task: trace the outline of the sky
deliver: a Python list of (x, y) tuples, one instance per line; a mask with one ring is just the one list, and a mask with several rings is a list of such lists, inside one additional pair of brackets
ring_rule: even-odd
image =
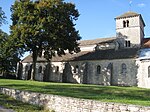
[[(150, 11), (149, 13), (150, 7), (150, 0), (65, 0), (65, 2), (71, 2), (75, 4), (80, 14), (79, 18), (78, 19), (75, 23), (76, 23), (76, 29), (79, 30), (79, 33), (82, 38), (82, 40), (93, 39), (99, 38), (112, 37), (116, 35), (115, 28), (115, 20), (114, 18), (128, 11), (132, 11), (141, 14), (144, 20), (146, 25), (145, 30), (145, 37), (150, 37)], [(7, 20), (8, 24), (2, 26), (1, 29), (9, 34), (9, 27), (11, 24), (12, 23), (10, 17), (11, 19), (11, 13), (10, 8), (12, 4), (13, 4), (15, 0), (0, 0), (0, 6), (5, 13), (7, 17)]]

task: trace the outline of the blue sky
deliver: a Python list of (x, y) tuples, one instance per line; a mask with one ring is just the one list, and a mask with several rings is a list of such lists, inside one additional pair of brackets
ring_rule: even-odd
[[(145, 37), (150, 37), (150, 11), (149, 13), (150, 7), (150, 0), (64, 0), (67, 2), (71, 2), (75, 3), (76, 7), (79, 11), (80, 15), (79, 19), (76, 22), (76, 29), (79, 30), (80, 36), (81, 34), (82, 39), (91, 39), (108, 37), (115, 36), (115, 22), (114, 18), (130, 10), (141, 14), (144, 20), (146, 25), (145, 30)], [(16, 0), (9, 0), (3, 1), (5, 0), (0, 0), (0, 5), (5, 13), (6, 13), (8, 24), (1, 27), (2, 30), (8, 33), (9, 31), (9, 26), (11, 23), (10, 17), (11, 13), (10, 11), (10, 7), (14, 2)]]

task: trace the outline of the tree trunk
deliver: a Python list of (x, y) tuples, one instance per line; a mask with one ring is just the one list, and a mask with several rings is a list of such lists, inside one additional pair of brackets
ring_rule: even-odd
[(31, 72), (31, 79), (29, 80), (34, 80), (36, 73), (36, 68), (37, 58), (38, 54), (37, 51), (33, 51), (32, 58), (33, 58), (33, 62), (32, 71), (34, 72)]
[(5, 79), (6, 77), (6, 71), (5, 69), (2, 73), (2, 75)]
[(4, 71), (2, 69), (2, 77), (4, 77)]

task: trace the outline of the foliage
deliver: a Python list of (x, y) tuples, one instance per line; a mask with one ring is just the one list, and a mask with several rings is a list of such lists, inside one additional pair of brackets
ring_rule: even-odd
[(0, 79), (0, 86), (3, 87), (13, 88), (15, 89), (31, 91), (36, 92), (49, 94), (60, 95), (70, 97), (80, 98), (87, 99), (97, 100), (107, 102), (114, 102), (128, 104), (133, 104), (137, 105), (150, 106), (150, 89), (146, 89), (135, 87), (125, 87), (109, 86), (91, 85), (78, 84), (74, 84), (56, 83), (44, 82), (30, 81), (14, 80), (10, 80)]
[[(15, 71), (16, 67), (16, 64), (19, 59), (18, 57), (18, 53), (16, 52), (18, 52), (15, 47), (14, 47), (12, 42), (9, 38), (9, 35), (8, 34), (4, 32), (0, 29), (0, 74), (4, 75), (8, 74), (7, 75)], [(6, 19), (5, 21), (6, 17), (4, 11), (3, 13), (1, 6), (0, 9), (0, 27), (1, 25), (6, 23)]]
[(5, 21), (6, 17), (5, 14), (1, 7), (0, 8), (0, 26), (4, 23), (6, 23), (6, 19)]
[(14, 73), (16, 69), (16, 65), (19, 60), (18, 54), (17, 51), (13, 45), (13, 43), (11, 42), (9, 37), (7, 33), (6, 33), (1, 30), (0, 31), (0, 73), (5, 76), (7, 77), (8, 75)]
[(78, 10), (75, 9), (75, 5), (71, 3), (67, 3), (62, 1), (63, 0), (35, 0), (37, 1), (31, 0), (25, 0), (27, 1), (21, 0), (17, 0), (11, 8), (12, 14), (12, 20), (13, 22), (11, 28), (11, 36), (15, 41), (18, 45), (26, 51), (28, 51), (32, 52), (33, 64), (33, 74), (31, 75), (31, 79), (32, 81), (34, 74), (35, 76), (36, 66), (37, 56), (40, 56), (43, 51), (44, 53), (44, 57), (48, 60), (50, 60), (55, 55), (56, 51), (58, 55), (63, 55), (66, 53), (63, 51), (68, 50), (70, 53), (75, 52), (79, 52), (78, 42), (77, 42), (80, 38), (80, 37), (78, 33), (80, 32), (76, 31), (74, 21), (77, 20), (79, 15)]

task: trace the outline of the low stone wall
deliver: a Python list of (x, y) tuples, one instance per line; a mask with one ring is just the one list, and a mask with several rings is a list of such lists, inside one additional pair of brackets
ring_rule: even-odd
[(31, 104), (35, 104), (41, 106), (43, 106), (48, 109), (53, 110), (56, 112), (150, 112), (150, 107), (139, 106), (131, 105), (122, 104), (116, 103), (109, 103), (97, 101), (82, 99), (68, 97), (64, 97), (55, 95), (47, 94), (35, 93), (33, 92), (23, 91), (12, 89), (4, 88), (0, 88), (0, 92), (4, 94), (6, 94), (16, 99), (21, 101), (30, 103)]

